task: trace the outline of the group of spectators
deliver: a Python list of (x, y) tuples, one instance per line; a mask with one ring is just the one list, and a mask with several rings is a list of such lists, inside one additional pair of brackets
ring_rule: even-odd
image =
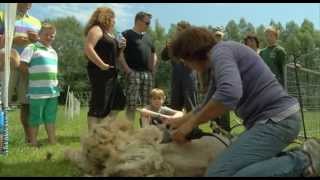
[[(248, 36), (245, 40), (245, 44), (231, 41), (223, 41), (223, 34), (199, 27), (192, 26), (185, 22), (178, 23), (177, 30), (172, 39), (167, 41), (166, 45), (161, 54), (163, 59), (172, 61), (172, 90), (171, 104), (174, 109), (167, 108), (162, 106), (165, 99), (164, 92), (160, 89), (152, 89), (157, 58), (155, 48), (146, 31), (151, 22), (151, 14), (140, 12), (136, 15), (133, 28), (122, 32), (124, 38), (117, 44), (116, 36), (112, 34), (115, 21), (115, 13), (109, 8), (98, 8), (93, 14), (90, 21), (97, 23), (88, 23), (85, 53), (89, 58), (88, 69), (92, 91), (92, 96), (88, 118), (89, 123), (98, 121), (109, 114), (112, 109), (110, 98), (102, 98), (108, 94), (113, 95), (108, 90), (112, 85), (105, 83), (116, 77), (117, 61), (126, 74), (127, 82), (126, 94), (127, 98), (127, 118), (133, 121), (135, 117), (134, 113), (138, 106), (145, 106), (140, 110), (142, 118), (142, 127), (146, 124), (166, 124), (158, 128), (169, 128), (165, 141), (169, 140), (179, 144), (188, 143), (187, 137), (193, 129), (206, 122), (216, 119), (233, 110), (243, 121), (246, 131), (242, 133), (218, 159), (211, 163), (207, 171), (207, 176), (316, 176), (320, 169), (320, 142), (316, 139), (308, 139), (303, 145), (302, 149), (282, 152), (299, 134), (301, 122), (299, 111), (299, 103), (295, 98), (288, 95), (283, 86), (283, 69), (285, 61), (285, 50), (277, 44), (278, 31), (273, 28), (267, 28), (265, 34), (269, 45), (258, 53), (258, 42), (254, 37)], [(195, 104), (192, 99), (196, 88), (194, 86), (197, 74), (202, 84), (208, 83), (204, 89), (205, 97), (200, 105)], [(98, 77), (90, 74), (93, 69), (102, 77), (106, 77), (97, 82)], [(187, 110), (182, 113), (176, 110), (183, 108)], [(147, 106), (150, 94), (150, 105)], [(93, 87), (99, 87), (100, 91)], [(102, 49), (104, 43), (106, 48)], [(248, 47), (252, 45), (252, 49)]]
[[(201, 124), (214, 120), (232, 111), (241, 118), (246, 129), (217, 159), (209, 165), (207, 175), (212, 176), (318, 176), (320, 169), (320, 143), (318, 139), (309, 139), (305, 141), (301, 149), (283, 152), (284, 148), (288, 146), (299, 134), (301, 124), (298, 101), (293, 97), (289, 96), (283, 87), (283, 69), (286, 57), (284, 49), (277, 44), (278, 31), (271, 27), (265, 30), (268, 46), (258, 52), (259, 42), (254, 36), (247, 36), (244, 44), (232, 41), (223, 41), (223, 34), (219, 31), (212, 32), (206, 28), (193, 26), (183, 20), (177, 24), (177, 30), (172, 39), (168, 40), (164, 49), (161, 54), (163, 60), (171, 60), (173, 70), (171, 90), (172, 95), (171, 100), (172, 109), (163, 107), (163, 103), (166, 97), (161, 89), (153, 89), (153, 81), (158, 61), (155, 47), (150, 37), (146, 32), (151, 23), (152, 14), (144, 12), (138, 12), (135, 17), (133, 28), (124, 31), (119, 34), (115, 34), (116, 15), (112, 9), (107, 7), (99, 7), (92, 14), (85, 28), (84, 33), (85, 37), (84, 52), (88, 60), (87, 69), (91, 90), (91, 96), (88, 115), (88, 127), (89, 131), (97, 124), (108, 116), (117, 116), (115, 105), (118, 100), (115, 95), (121, 91), (115, 87), (119, 70), (124, 72), (126, 77), (126, 114), (128, 119), (134, 121), (137, 107), (146, 107), (141, 110), (142, 124), (164, 124), (163, 128), (170, 129), (170, 133), (166, 134), (167, 139), (178, 144), (188, 143), (187, 135)], [(26, 78), (25, 88), (15, 88), (19, 90), (25, 90), (18, 97), (21, 102), (21, 119), (25, 127), (26, 141), (34, 146), (38, 146), (36, 136), (38, 127), (41, 123), (45, 123), (50, 143), (55, 143), (54, 123), (56, 118), (58, 89), (57, 84), (57, 54), (51, 45), (56, 33), (54, 26), (46, 23), (42, 24), (26, 12), (31, 8), (31, 3), (19, 3), (17, 16), (16, 29), (13, 48), (20, 54), (20, 62), (16, 66), (21, 74), (19, 80)], [(196, 104), (196, 82), (197, 78), (203, 86), (204, 99), (201, 104)], [(155, 112), (159, 119), (149, 117), (153, 114), (148, 111)], [(25, 83), (19, 82), (19, 86)], [(14, 82), (12, 86), (17, 87)]]

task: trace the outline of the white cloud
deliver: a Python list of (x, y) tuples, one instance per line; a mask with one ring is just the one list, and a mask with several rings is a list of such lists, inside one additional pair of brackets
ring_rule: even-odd
[(131, 27), (133, 24), (135, 12), (133, 12), (133, 7), (131, 4), (119, 3), (33, 3), (32, 9), (34, 13), (35, 17), (38, 12), (42, 14), (38, 16), (44, 18), (52, 18), (61, 17), (72, 16), (76, 17), (82, 24), (86, 24), (91, 15), (97, 7), (107, 6), (113, 9), (116, 15), (116, 27), (121, 31)]
[(110, 7), (115, 11), (116, 17), (116, 27), (121, 31), (132, 27), (130, 26), (133, 26), (134, 16), (135, 16), (135, 12), (133, 12), (133, 6), (129, 4), (115, 3), (108, 3), (110, 4), (106, 4)]

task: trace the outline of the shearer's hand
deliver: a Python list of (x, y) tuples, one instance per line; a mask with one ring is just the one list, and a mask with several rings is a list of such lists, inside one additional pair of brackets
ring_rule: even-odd
[(182, 117), (176, 118), (178, 117), (170, 117), (166, 118), (161, 118), (162, 122), (170, 129), (176, 129), (180, 127), (186, 120)]
[(180, 127), (172, 131), (171, 137), (173, 141), (179, 144), (183, 144), (188, 142), (191, 141), (186, 138), (186, 136), (190, 133), (191, 133), (192, 130), (194, 126), (192, 122), (193, 121), (188, 121), (184, 123), (180, 126)]

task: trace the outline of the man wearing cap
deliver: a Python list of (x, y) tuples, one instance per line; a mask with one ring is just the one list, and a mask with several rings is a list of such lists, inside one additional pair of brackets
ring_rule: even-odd
[(214, 29), (213, 32), (215, 35), (215, 39), (216, 37), (217, 41), (222, 41), (224, 36), (223, 29), (222, 27), (218, 27)]
[(279, 35), (279, 33), (277, 29), (273, 27), (269, 27), (265, 29), (265, 34), (267, 41), (268, 46), (260, 51), (259, 55), (261, 56), (264, 61), (275, 75), (276, 78), (283, 87), (284, 85), (284, 72), (283, 70), (286, 63), (287, 54), (284, 48), (277, 44), (277, 40)]

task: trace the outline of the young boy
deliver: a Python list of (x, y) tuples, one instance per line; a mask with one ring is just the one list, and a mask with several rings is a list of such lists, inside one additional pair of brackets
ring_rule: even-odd
[(170, 135), (165, 126), (160, 119), (164, 118), (168, 120), (170, 120), (170, 118), (176, 118), (181, 117), (183, 116), (183, 112), (174, 110), (168, 107), (163, 105), (165, 101), (166, 97), (164, 91), (160, 89), (156, 88), (151, 91), (150, 96), (150, 105), (145, 106), (143, 109), (137, 109), (140, 111), (141, 117), (141, 127), (145, 127), (149, 125), (154, 125), (161, 129), (164, 133), (163, 140), (162, 142), (166, 142), (170, 141)]
[(37, 136), (38, 128), (40, 124), (44, 123), (48, 136), (48, 140), (50, 144), (56, 144), (55, 133), (55, 124), (57, 109), (57, 98), (59, 95), (58, 80), (57, 76), (58, 70), (58, 57), (56, 52), (51, 46), (56, 34), (56, 30), (54, 26), (45, 22), (39, 32), (40, 41), (32, 44), (31, 44), (25, 48), (21, 55), (21, 63), (20, 67), (22, 72), (28, 73), (29, 77), (28, 93), (27, 95), (30, 101), (29, 114), (28, 124), (30, 125), (30, 144), (33, 146), (38, 146), (37, 141)]

